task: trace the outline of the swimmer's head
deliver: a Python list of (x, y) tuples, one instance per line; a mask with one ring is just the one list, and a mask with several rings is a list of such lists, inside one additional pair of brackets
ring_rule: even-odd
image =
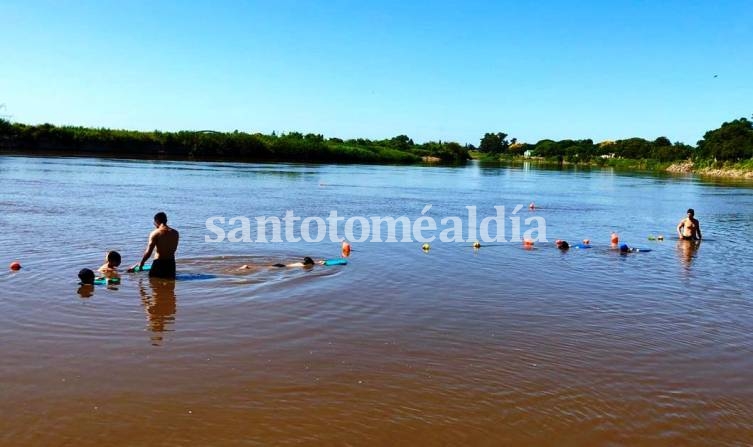
[(557, 240), (556, 243), (557, 248), (561, 249), (562, 250), (568, 250), (570, 246), (569, 245), (567, 241), (561, 240)]
[(315, 264), (312, 258), (310, 257), (304, 257), (303, 262), (304, 266), (313, 265)]
[(81, 282), (81, 284), (86, 285), (94, 285), (95, 275), (93, 271), (87, 268), (83, 268), (85, 269), (80, 270), (78, 276)]
[(154, 217), (154, 224), (158, 226), (163, 224), (167, 224), (167, 218), (166, 213), (162, 212), (158, 212)]
[(106, 260), (109, 265), (113, 267), (117, 267), (120, 266), (121, 262), (121, 255), (116, 251), (109, 251), (106, 255)]
[(690, 208), (687, 210), (687, 214), (692, 217), (693, 215), (694, 217), (694, 209)]

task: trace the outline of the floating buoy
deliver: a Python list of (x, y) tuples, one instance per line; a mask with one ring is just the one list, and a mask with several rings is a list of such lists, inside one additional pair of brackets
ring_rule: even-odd
[(656, 240), (656, 237), (652, 235), (649, 235), (648, 238), (648, 240), (652, 241)]
[(472, 247), (477, 249), (481, 247), (481, 245), (479, 241), (476, 241), (471, 245), (474, 246)]
[(531, 202), (529, 205), (529, 209), (531, 210), (535, 210), (536, 207), (534, 202)]
[(533, 247), (534, 245), (534, 241), (530, 239), (525, 239), (523, 242), (524, 247)]
[(659, 235), (658, 237), (657, 235), (657, 240), (662, 241), (664, 240), (664, 236), (663, 235)]
[(343, 241), (342, 246), (342, 254), (344, 257), (348, 257), (351, 251), (351, 246), (347, 241)]
[(617, 234), (613, 232), (611, 235), (611, 240), (610, 238), (611, 243), (615, 245), (619, 243), (619, 238)]
[(20, 262), (18, 261), (12, 261), (9, 266), (10, 270), (16, 271), (21, 269), (22, 267)]
[(422, 246), (422, 250), (427, 251), (431, 250), (430, 249), (430, 244), (428, 243), (424, 243)]

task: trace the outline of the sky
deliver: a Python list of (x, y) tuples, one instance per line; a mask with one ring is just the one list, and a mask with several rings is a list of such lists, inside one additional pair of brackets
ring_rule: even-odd
[(435, 140), (477, 144), (485, 132), (503, 132), (525, 143), (544, 139), (589, 138), (598, 141), (637, 137), (652, 139), (661, 136), (693, 145), (708, 131), (719, 127), (723, 122), (753, 115), (753, 1), (573, 1), (569, 2), (475, 1), (197, 1), (66, 1), (0, 0), (0, 105), (0, 113), (15, 122), (144, 130), (198, 130), (319, 133), (326, 137), (382, 139), (404, 134), (419, 142)]

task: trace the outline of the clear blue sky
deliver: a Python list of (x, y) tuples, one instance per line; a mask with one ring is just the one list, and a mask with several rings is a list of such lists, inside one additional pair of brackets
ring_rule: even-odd
[(448, 140), (477, 144), (484, 132), (502, 131), (529, 143), (540, 139), (591, 138), (597, 141), (637, 136), (652, 139), (662, 135), (694, 145), (706, 130), (717, 128), (722, 122), (753, 115), (753, 4), (749, 1), (576, 1), (568, 2), (382, 1), (378, 2), (338, 1), (195, 2), (187, 1), (4, 1), (0, 2), (0, 101), (14, 121), (150, 130), (200, 129), (321, 133), (326, 136), (384, 138), (406, 133), (417, 141)]

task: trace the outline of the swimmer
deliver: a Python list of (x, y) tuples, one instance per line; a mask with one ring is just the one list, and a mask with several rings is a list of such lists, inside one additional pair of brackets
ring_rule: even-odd
[[(326, 260), (320, 260), (315, 262), (311, 257), (304, 257), (302, 262), (298, 262), (287, 264), (278, 263), (271, 266), (273, 267), (282, 268), (289, 267), (287, 268), (296, 267), (310, 268), (316, 265), (324, 265)], [(246, 264), (238, 268), (240, 270), (254, 269), (254, 266)]]
[(80, 285), (89, 285), (93, 286), (95, 279), (95, 273), (91, 269), (85, 268), (78, 273), (78, 277), (80, 281)]
[(121, 255), (116, 251), (110, 251), (106, 253), (105, 262), (98, 270), (101, 273), (110, 274), (117, 273), (117, 269), (121, 263)]
[(694, 216), (694, 209), (691, 208), (687, 210), (687, 216), (681, 220), (677, 227), (677, 231), (678, 235), (681, 240), (701, 240), (702, 238), (699, 221)]
[(80, 271), (78, 275), (80, 281), (79, 283), (79, 287), (77, 291), (81, 298), (88, 298), (94, 295), (94, 287), (95, 275), (93, 271), (85, 268)]
[(557, 240), (555, 243), (557, 248), (564, 251), (569, 250), (570, 247), (568, 242), (563, 240)]
[(620, 245), (618, 249), (621, 254), (633, 253), (644, 252), (648, 252), (653, 251), (650, 249), (631, 247), (624, 243)]

